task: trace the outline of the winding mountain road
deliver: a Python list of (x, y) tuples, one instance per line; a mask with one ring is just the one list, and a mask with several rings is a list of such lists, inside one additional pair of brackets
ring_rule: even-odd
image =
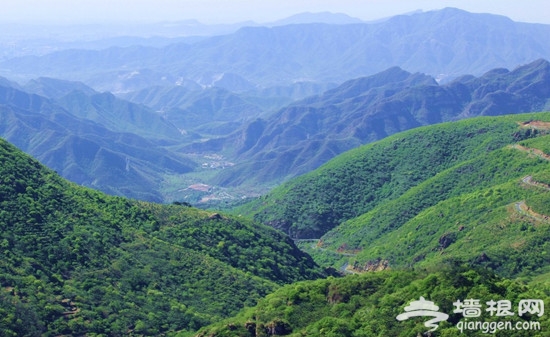
[(550, 217), (546, 215), (534, 212), (525, 202), (526, 201), (520, 201), (515, 203), (515, 208), (517, 212), (521, 214), (531, 218), (537, 221), (546, 223), (550, 223)]

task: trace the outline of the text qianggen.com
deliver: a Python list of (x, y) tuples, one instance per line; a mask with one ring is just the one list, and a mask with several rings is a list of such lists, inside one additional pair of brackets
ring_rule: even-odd
[(501, 321), (497, 322), (495, 321), (491, 322), (483, 321), (470, 321), (466, 320), (458, 322), (456, 326), (462, 334), (466, 331), (480, 331), (484, 333), (492, 334), (498, 331), (503, 330), (535, 330), (533, 331), (541, 330), (540, 322), (536, 321), (525, 321), (521, 322)]

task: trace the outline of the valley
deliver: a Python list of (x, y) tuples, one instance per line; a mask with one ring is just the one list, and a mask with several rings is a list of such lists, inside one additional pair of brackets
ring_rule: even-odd
[[(0, 24), (0, 112), (0, 336), (82, 336), (251, 337), (290, 336), (371, 337), (548, 336), (550, 320), (544, 310), (550, 298), (550, 25), (518, 22), (503, 16), (446, 8), (402, 14), (368, 22), (340, 13), (305, 13), (266, 23), (203, 24), (195, 20), (142, 24), (55, 25), (42, 32), (37, 25)], [(420, 302), (447, 318), (428, 326), (409, 310)], [(469, 329), (476, 319), (491, 328), (504, 322), (533, 329)], [(467, 301), (479, 301), (479, 316), (459, 307)]]
[[(547, 136), (521, 141), (519, 147), (505, 147), (491, 156), (483, 155), (478, 159), (489, 162), (482, 164), (471, 160), (444, 170), (427, 180), (412, 188), (394, 201), (382, 204), (357, 218), (345, 221), (322, 236), (316, 246), (301, 247), (314, 256), (319, 255), (318, 262), (331, 261), (336, 268), (344, 263), (357, 269), (360, 265), (370, 266), (373, 261), (382, 259), (391, 265), (407, 259), (407, 265), (428, 264), (428, 255), (439, 262), (453, 246), (460, 247), (461, 255), (467, 256), (471, 252), (470, 263), (474, 263), (476, 251), (490, 261), (490, 268), (503, 268), (502, 261), (498, 262), (499, 257), (490, 257), (490, 240), (483, 246), (479, 240), (492, 231), (506, 231), (505, 237), (510, 240), (515, 237), (524, 243), (529, 236), (521, 231), (536, 228), (544, 232), (536, 235), (545, 235), (548, 218), (548, 208), (544, 206), (547, 195), (546, 179), (547, 157), (533, 154), (541, 150), (524, 146), (531, 143), (546, 144)], [(494, 163), (508, 157), (508, 162), (490, 168), (499, 174), (486, 175), (482, 173), (485, 165), (492, 165), (490, 157), (494, 157)], [(485, 219), (477, 223), (483, 224), (482, 228), (467, 226), (473, 222), (468, 219), (473, 210)], [(420, 241), (422, 246), (431, 246), (433, 250), (422, 253), (414, 248)], [(461, 172), (468, 171), (469, 186), (461, 182)], [(507, 231), (514, 231), (513, 223), (523, 223), (520, 231), (513, 234)], [(521, 158), (522, 172), (513, 162), (513, 157)], [(447, 200), (427, 201), (436, 195), (446, 196)], [(353, 256), (346, 258), (341, 254), (352, 252)], [(494, 187), (487, 186), (492, 181), (498, 184)], [(537, 171), (537, 175), (520, 175)], [(384, 245), (391, 245), (394, 249), (388, 250)], [(394, 209), (393, 214), (388, 212), (388, 207)], [(478, 188), (480, 192), (473, 192), (472, 188)], [(492, 229), (485, 233), (485, 226)], [(451, 254), (455, 260), (457, 251)], [(483, 180), (475, 181), (477, 175)]]
[[(478, 78), (465, 76), (443, 85), (437, 83), (434, 78), (423, 74), (412, 74), (395, 67), (371, 76), (348, 81), (323, 93), (297, 100), (285, 107), (262, 103), (245, 95), (214, 88), (195, 90), (185, 89), (171, 90), (158, 88), (147, 98), (140, 93), (131, 102), (107, 93), (99, 93), (82, 83), (42, 78), (30, 82), (23, 88), (11, 83), (3, 87), (4, 97), (1, 134), (7, 139), (33, 155), (69, 179), (86, 186), (91, 186), (112, 194), (159, 202), (186, 201), (202, 207), (215, 207), (215, 200), (239, 202), (243, 199), (263, 194), (278, 184), (317, 168), (332, 158), (355, 147), (419, 126), (479, 116), (538, 111), (545, 109), (550, 98), (550, 62), (538, 60), (512, 70), (492, 70)], [(205, 184), (223, 192), (223, 197), (201, 199), (193, 189), (185, 190), (193, 184)], [(89, 150), (74, 154), (74, 147), (85, 142)], [(41, 124), (27, 122), (29, 118), (41, 120)]]

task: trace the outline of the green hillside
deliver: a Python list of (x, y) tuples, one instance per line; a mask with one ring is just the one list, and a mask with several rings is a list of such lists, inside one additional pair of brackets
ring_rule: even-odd
[(286, 236), (269, 228), (249, 221), (179, 205), (162, 206), (110, 196), (69, 183), (4, 141), (0, 140), (0, 255), (0, 336), (41, 336), (76, 335), (99, 336), (171, 334), (195, 330), (205, 325), (234, 314), (245, 305), (254, 305), (257, 299), (276, 289), (282, 284), (322, 276), (310, 257), (300, 252)]
[[(240, 211), (255, 209), (257, 218), (295, 213), (296, 219), (288, 228), (291, 235), (299, 222), (311, 219), (320, 229), (325, 219), (338, 220), (360, 210), (360, 205), (370, 209), (359, 216), (344, 221), (317, 239), (297, 240), (302, 248), (313, 256), (317, 263), (338, 268), (348, 276), (301, 282), (282, 287), (259, 301), (258, 306), (244, 309), (236, 316), (201, 329), (196, 337), (235, 336), (329, 336), (333, 337), (432, 336), (547, 336), (550, 326), (547, 314), (520, 316), (518, 303), (523, 299), (538, 299), (547, 305), (550, 295), (550, 134), (550, 112), (493, 118), (480, 118), (428, 127), (399, 134), (340, 156), (318, 170), (286, 184), (268, 196), (243, 207)], [(449, 315), (432, 333), (423, 323), (429, 318), (417, 318), (400, 321), (396, 319), (411, 302), (422, 297), (437, 304), (440, 311)], [(476, 298), (484, 309), (491, 301), (510, 300), (512, 313), (504, 318), (482, 309), (480, 316), (473, 318), (454, 311), (456, 301)], [(330, 195), (332, 202), (325, 210), (331, 217), (315, 212)], [(528, 329), (503, 329), (504, 324)], [(283, 228), (284, 219), (270, 222)]]
[[(256, 307), (244, 310), (237, 316), (223, 321), (200, 331), (197, 337), (254, 337), (280, 335), (295, 337), (301, 336), (338, 337), (383, 337), (388, 336), (403, 337), (426, 336), (498, 336), (502, 337), (547, 336), (550, 328), (550, 321), (546, 312), (541, 318), (537, 315), (520, 316), (516, 309), (521, 299), (538, 299), (548, 303), (550, 286), (547, 282), (544, 286), (529, 287), (519, 282), (501, 278), (482, 270), (469, 270), (459, 267), (447, 266), (437, 271), (387, 271), (297, 283), (283, 287), (262, 299)], [(487, 323), (479, 329), (468, 329), (467, 322), (462, 313), (454, 313), (454, 301), (478, 298), (484, 307), (487, 301), (508, 300), (512, 305), (513, 316), (503, 317), (492, 316), (483, 309), (480, 318), (469, 319)], [(449, 315), (448, 319), (439, 323), (435, 331), (431, 332), (423, 323), (430, 318), (418, 317), (398, 322), (396, 318), (412, 300), (418, 300), (421, 296), (439, 306), (439, 311)], [(497, 329), (499, 322), (503, 325), (506, 321), (528, 327), (522, 331)]]
[(340, 156), (319, 169), (283, 185), (267, 196), (241, 207), (240, 212), (253, 214), (255, 218), (283, 230), (298, 239), (300, 247), (314, 257), (318, 263), (348, 272), (374, 271), (392, 268), (428, 267), (455, 260), (481, 266), (508, 277), (531, 277), (550, 271), (549, 227), (550, 223), (550, 156), (550, 113), (478, 118), (415, 129), (357, 149)]
[[(313, 251), (323, 252), (327, 259), (327, 251), (337, 252), (331, 256), (349, 265), (350, 270), (372, 270), (376, 269), (434, 265), (443, 261), (456, 260), (486, 267), (506, 276), (530, 276), (549, 271), (550, 262), (549, 227), (550, 201), (549, 188), (547, 182), (550, 166), (548, 159), (530, 153), (537, 143), (550, 141), (550, 135), (520, 143), (527, 147), (509, 146), (456, 165), (434, 176), (395, 199), (377, 207), (361, 216), (347, 221), (323, 236)], [(342, 260), (342, 253), (347, 253)]]
[[(413, 129), (349, 151), (324, 165), (320, 168), (282, 185), (263, 197), (253, 201), (237, 210), (243, 214), (252, 215), (258, 220), (283, 230), (296, 239), (311, 239), (318, 238), (341, 223), (359, 216), (402, 196), (415, 186), (456, 165), (490, 153), (515, 142), (545, 134), (548, 130), (524, 127), (519, 124), (531, 120), (550, 121), (550, 113), (477, 118)], [(446, 193), (430, 200), (422, 199), (421, 203), (433, 205), (452, 194)], [(485, 181), (467, 181), (470, 175), (464, 174), (465, 183), (477, 186)]]

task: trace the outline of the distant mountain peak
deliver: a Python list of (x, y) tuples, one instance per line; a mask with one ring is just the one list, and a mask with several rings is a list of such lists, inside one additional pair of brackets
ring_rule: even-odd
[(433, 14), (439, 19), (449, 18), (454, 17), (466, 17), (474, 15), (479, 17), (480, 16), (491, 17), (493, 20), (498, 19), (502, 21), (513, 22), (513, 20), (505, 16), (491, 13), (479, 13), (469, 12), (465, 10), (453, 7), (447, 7), (437, 10), (427, 11), (423, 14)]
[(325, 23), (326, 24), (344, 24), (365, 23), (361, 19), (355, 18), (343, 13), (321, 12), (305, 12), (296, 14), (284, 19), (279, 20), (265, 24), (268, 26), (277, 26), (295, 24)]
[(533, 69), (549, 69), (550, 67), (550, 63), (548, 60), (541, 58), (540, 58), (526, 65), (526, 67), (529, 67)]
[(10, 80), (4, 77), (1, 77), (0, 75), (0, 86), (13, 88), (18, 89), (22, 88), (17, 83)]
[(75, 91), (80, 91), (89, 95), (96, 94), (95, 90), (81, 82), (57, 79), (46, 77), (39, 77), (39, 78), (31, 80), (25, 84), (24, 89), (25, 91), (47, 97), (57, 99)]

